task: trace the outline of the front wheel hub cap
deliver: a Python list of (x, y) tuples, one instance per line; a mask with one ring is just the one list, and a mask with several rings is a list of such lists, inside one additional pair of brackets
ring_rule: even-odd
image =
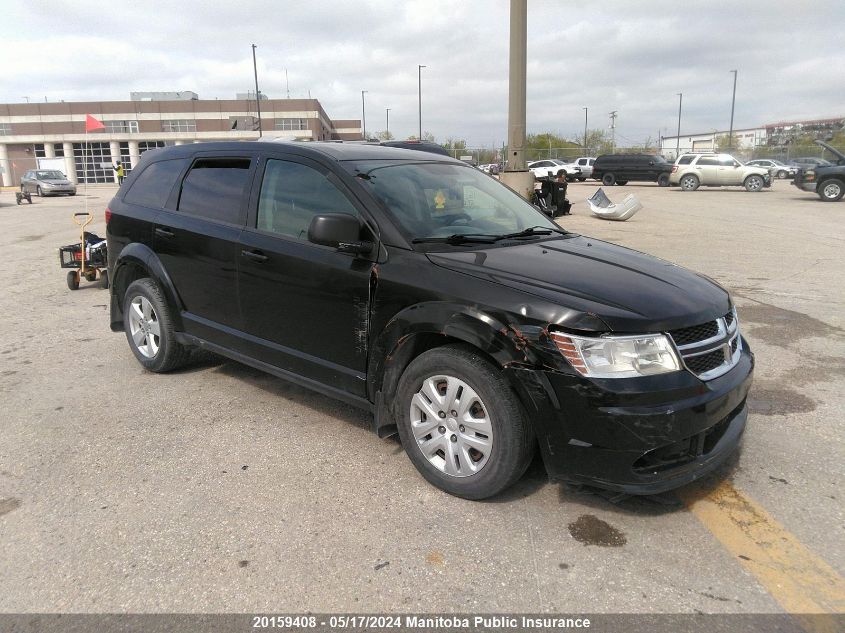
[[(487, 463), (492, 452), (494, 438), (491, 417), (487, 408), (477, 393), (464, 381), (453, 376), (435, 375), (424, 380), (419, 390), (413, 397), (410, 404), (411, 430), (418, 448), (426, 459), (441, 472), (454, 477), (466, 477), (478, 473)], [(444, 411), (454, 414), (441, 419), (439, 413)], [(445, 427), (446, 433), (438, 430)]]

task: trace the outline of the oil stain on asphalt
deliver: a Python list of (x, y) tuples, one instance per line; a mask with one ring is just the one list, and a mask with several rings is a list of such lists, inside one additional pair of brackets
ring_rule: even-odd
[(787, 347), (799, 339), (815, 337), (822, 338), (842, 338), (845, 334), (842, 328), (836, 327), (802, 313), (795, 311), (760, 302), (752, 299), (756, 304), (739, 307), (740, 322), (752, 324), (750, 328), (754, 338), (764, 341), (769, 344), (781, 347)]
[(587, 514), (581, 516), (575, 521), (568, 524), (568, 529), (573, 538), (585, 545), (594, 545), (602, 547), (620, 547), (628, 543), (624, 533), (602, 520), (593, 515)]
[(811, 412), (816, 409), (816, 402), (800, 392), (787, 388), (770, 386), (764, 382), (753, 387), (748, 397), (748, 406), (751, 413), (769, 416)]

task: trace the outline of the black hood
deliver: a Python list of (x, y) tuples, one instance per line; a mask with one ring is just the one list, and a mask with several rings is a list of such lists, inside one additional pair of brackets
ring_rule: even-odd
[(630, 249), (582, 236), (466, 251), (428, 253), (429, 259), (437, 265), (459, 272), (482, 278), (533, 294), (563, 306), (597, 316), (615, 332), (657, 332), (703, 323), (724, 315), (731, 309), (728, 292), (708, 278), (660, 259)]

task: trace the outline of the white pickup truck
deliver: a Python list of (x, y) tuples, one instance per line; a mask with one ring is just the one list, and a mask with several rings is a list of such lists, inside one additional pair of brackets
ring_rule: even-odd
[(583, 182), (592, 176), (593, 168), (593, 164), (595, 161), (595, 157), (580, 157), (571, 162), (564, 165), (568, 173), (574, 172), (576, 168), (580, 170), (580, 172), (573, 177), (581, 182)]

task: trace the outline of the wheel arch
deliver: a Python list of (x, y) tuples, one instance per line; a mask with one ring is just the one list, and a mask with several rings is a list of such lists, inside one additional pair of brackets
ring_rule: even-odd
[(403, 310), (391, 319), (376, 339), (371, 351), (368, 367), (368, 393), (375, 406), (374, 429), (380, 437), (392, 436), (396, 428), (393, 406), (400, 377), (413, 360), (428, 350), (448, 345), (463, 345), (501, 370), (514, 365), (531, 364), (524, 335), (519, 329), (508, 325), (493, 316), (459, 304), (434, 302), (412, 306)]
[(123, 327), (123, 297), (130, 284), (138, 279), (146, 277), (152, 278), (162, 290), (168, 303), (172, 309), (174, 325), (177, 330), (182, 330), (181, 309), (181, 301), (166, 270), (157, 255), (146, 245), (139, 243), (132, 243), (122, 249), (110, 272), (110, 326), (113, 331), (121, 331)]

